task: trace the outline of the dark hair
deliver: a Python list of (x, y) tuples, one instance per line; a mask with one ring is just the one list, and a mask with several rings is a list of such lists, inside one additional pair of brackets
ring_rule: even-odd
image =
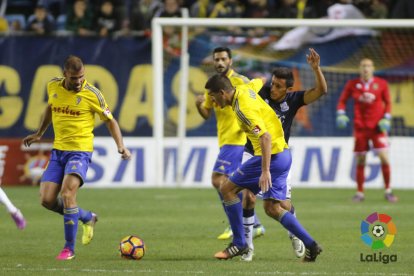
[(205, 86), (205, 90), (206, 89), (213, 93), (217, 93), (221, 91), (222, 90), (226, 91), (230, 91), (233, 87), (230, 80), (227, 76), (220, 74), (216, 74), (211, 77), (208, 80)]
[(82, 61), (79, 57), (72, 55), (71, 55), (67, 57), (64, 63), (64, 65), (63, 69), (67, 71), (73, 70), (74, 71), (79, 71), (81, 70), (83, 66), (83, 62)]
[(274, 69), (272, 74), (277, 78), (286, 80), (286, 88), (293, 87), (294, 83), (294, 79), (292, 71), (290, 68), (283, 67), (279, 67)]
[(232, 59), (232, 55), (231, 50), (227, 47), (218, 47), (214, 49), (213, 52), (213, 56), (215, 53), (222, 52), (227, 52), (229, 58)]

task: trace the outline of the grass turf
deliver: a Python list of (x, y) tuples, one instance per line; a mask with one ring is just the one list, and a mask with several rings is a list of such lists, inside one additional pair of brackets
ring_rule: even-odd
[[(294, 256), (286, 231), (276, 222), (264, 215), (261, 201), (257, 202), (257, 212), (266, 228), (266, 235), (255, 240), (255, 257), (253, 262), (245, 263), (236, 258), (229, 261), (219, 261), (212, 258), (215, 252), (224, 249), (228, 242), (215, 239), (226, 226), (224, 214), (215, 192), (211, 189), (81, 189), (78, 195), (79, 206), (95, 211), (99, 216), (94, 239), (89, 246), (83, 246), (80, 241), (82, 231), (80, 226), (77, 243), (75, 260), (63, 262), (55, 260), (64, 243), (62, 217), (41, 207), (38, 198), (38, 189), (29, 187), (13, 188), (3, 187), (10, 198), (23, 212), (28, 222), (26, 230), (18, 231), (6, 211), (0, 212), (0, 275), (38, 275), (61, 274), (69, 275), (92, 274), (118, 275), (127, 274), (172, 275), (359, 275), (409, 275), (414, 272), (414, 255), (411, 234), (414, 227), (412, 206), (414, 191), (395, 191), (401, 200), (396, 204), (385, 203), (382, 190), (367, 190), (365, 203), (356, 204), (351, 202), (353, 190), (333, 189), (295, 189), (293, 197), (299, 220), (316, 240), (321, 244), (324, 250), (315, 263), (305, 264)], [(390, 248), (373, 251), (360, 240), (360, 222), (373, 212), (385, 213), (391, 216), (397, 228), (395, 239)], [(131, 261), (120, 258), (117, 251), (119, 242), (124, 236), (134, 234), (143, 238), (147, 245), (147, 255), (140, 261)], [(379, 257), (379, 251), (382, 255), (397, 255), (397, 261), (386, 264), (379, 262), (362, 262), (359, 258), (376, 253)]]

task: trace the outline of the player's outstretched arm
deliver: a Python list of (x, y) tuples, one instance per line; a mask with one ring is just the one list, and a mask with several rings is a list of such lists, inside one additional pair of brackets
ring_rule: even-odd
[(116, 120), (114, 118), (110, 120), (108, 120), (105, 122), (108, 129), (116, 144), (118, 149), (118, 153), (120, 153), (123, 160), (128, 160), (131, 158), (131, 154), (129, 150), (124, 146), (122, 134), (120, 130), (119, 126)]
[(211, 111), (211, 109), (205, 108), (203, 105), (203, 104), (206, 100), (205, 95), (199, 95), (196, 97), (196, 101), (195, 103), (198, 111), (201, 116), (206, 120), (210, 117)]
[(309, 104), (315, 101), (325, 94), (327, 94), (327, 84), (324, 76), (322, 71), (320, 67), (320, 57), (318, 53), (312, 48), (309, 49), (309, 53), (307, 56), (307, 61), (314, 73), (316, 86), (315, 87), (305, 91), (304, 98), (304, 102), (305, 104)]
[(26, 147), (30, 147), (31, 144), (40, 140), (44, 133), (46, 131), (52, 120), (52, 110), (50, 105), (48, 105), (42, 115), (40, 125), (36, 133), (27, 136), (23, 139), (23, 143)]

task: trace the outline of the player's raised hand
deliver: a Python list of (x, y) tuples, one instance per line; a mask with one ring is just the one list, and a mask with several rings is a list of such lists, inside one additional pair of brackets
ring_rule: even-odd
[(196, 106), (200, 106), (205, 100), (205, 99), (204, 95), (198, 95), (196, 98)]
[(320, 65), (320, 57), (318, 53), (312, 48), (309, 48), (309, 54), (307, 55), (306, 56), (308, 64), (314, 69), (317, 69)]
[(270, 172), (268, 171), (266, 172), (262, 172), (262, 173), (259, 179), (259, 184), (260, 188), (263, 193), (268, 191), (272, 185), (271, 176)]
[(23, 144), (27, 147), (31, 147), (30, 146), (32, 143), (40, 141), (41, 137), (42, 136), (36, 133), (26, 136), (23, 140)]

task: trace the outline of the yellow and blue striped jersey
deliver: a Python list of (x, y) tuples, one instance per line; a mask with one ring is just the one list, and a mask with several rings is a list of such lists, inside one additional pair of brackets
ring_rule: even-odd
[(94, 114), (98, 114), (101, 120), (111, 120), (113, 117), (102, 94), (97, 88), (90, 84), (85, 80), (82, 86), (81, 91), (77, 92), (66, 90), (63, 85), (64, 78), (55, 78), (49, 82), (47, 86), (48, 98), (48, 103), (51, 107), (52, 113), (52, 120), (55, 138), (53, 148), (66, 151), (80, 151), (93, 152), (93, 131), (95, 123)]
[[(240, 130), (240, 128), (237, 123), (237, 120), (233, 111), (231, 107), (227, 106), (223, 108), (214, 103), (210, 96), (205, 91), (205, 102), (203, 103), (203, 107), (209, 109), (214, 108), (217, 124), (217, 132), (219, 144), (219, 148), (225, 145), (244, 145), (246, 142), (246, 136), (244, 132)], [(226, 75), (230, 80), (233, 86), (249, 83), (249, 79), (246, 77), (237, 73), (230, 69)]]
[(236, 115), (240, 127), (246, 134), (248, 138), (252, 143), (254, 150), (254, 154), (260, 156), (262, 155), (259, 138), (266, 132), (270, 133), (272, 143), (271, 154), (275, 154), (280, 152), (289, 147), (285, 141), (282, 125), (275, 112), (258, 94), (258, 91), (262, 88), (263, 84), (260, 79), (254, 79), (246, 85), (237, 86), (233, 100), (232, 107)]

